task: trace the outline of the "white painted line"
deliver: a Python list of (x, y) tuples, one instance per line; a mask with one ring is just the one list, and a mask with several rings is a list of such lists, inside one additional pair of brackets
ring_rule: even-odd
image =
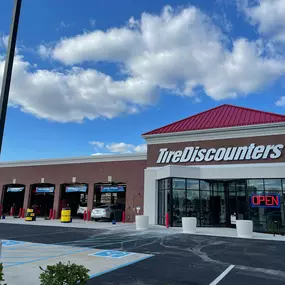
[(219, 283), (234, 267), (236, 265), (231, 265), (223, 272), (213, 281), (208, 285), (215, 285)]

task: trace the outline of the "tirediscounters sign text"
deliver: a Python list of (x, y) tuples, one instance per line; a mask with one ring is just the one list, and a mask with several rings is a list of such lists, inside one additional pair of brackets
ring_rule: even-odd
[(250, 197), (250, 201), (251, 207), (256, 208), (256, 207), (261, 208), (280, 208), (280, 195), (278, 194), (252, 194)]
[(182, 163), (197, 162), (226, 161), (232, 161), (255, 160), (278, 159), (282, 154), (284, 146), (283, 144), (269, 145), (256, 145), (255, 143), (251, 143), (249, 146), (212, 148), (206, 149), (198, 147), (200, 146), (192, 147), (194, 146), (186, 147), (182, 150), (168, 150), (168, 148), (161, 148), (156, 162), (157, 164), (168, 163)]

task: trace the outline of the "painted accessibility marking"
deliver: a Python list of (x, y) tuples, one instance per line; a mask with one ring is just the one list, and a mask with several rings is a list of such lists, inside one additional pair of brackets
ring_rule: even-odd
[(120, 258), (128, 256), (134, 253), (126, 252), (111, 250), (103, 250), (105, 251), (101, 251), (94, 253), (88, 255), (91, 256), (103, 257), (114, 258)]
[(3, 240), (2, 242), (2, 246), (5, 247), (18, 245), (27, 243), (22, 241), (8, 240)]

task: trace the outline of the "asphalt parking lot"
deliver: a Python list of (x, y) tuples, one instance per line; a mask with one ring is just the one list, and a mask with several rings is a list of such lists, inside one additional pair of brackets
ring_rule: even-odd
[(285, 242), (280, 242), (226, 238), (168, 233), (152, 230), (145, 232), (110, 231), (104, 230), (20, 225), (0, 224), (0, 239), (13, 240), (47, 244), (56, 244), (75, 247), (115, 250), (148, 254), (154, 255), (144, 260), (95, 277), (89, 280), (89, 284), (149, 285), (153, 284), (166, 285), (197, 285), (212, 284), (250, 285), (285, 284)]

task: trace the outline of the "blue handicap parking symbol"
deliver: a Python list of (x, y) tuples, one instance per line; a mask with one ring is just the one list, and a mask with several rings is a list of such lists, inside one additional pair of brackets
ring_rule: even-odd
[(11, 246), (23, 244), (26, 242), (21, 241), (7, 240), (3, 240), (2, 242), (2, 246), (4, 247), (9, 246)]
[(116, 251), (114, 250), (105, 250), (103, 251), (102, 251), (91, 254), (89, 255), (101, 257), (118, 258), (120, 258), (133, 254), (129, 252)]

